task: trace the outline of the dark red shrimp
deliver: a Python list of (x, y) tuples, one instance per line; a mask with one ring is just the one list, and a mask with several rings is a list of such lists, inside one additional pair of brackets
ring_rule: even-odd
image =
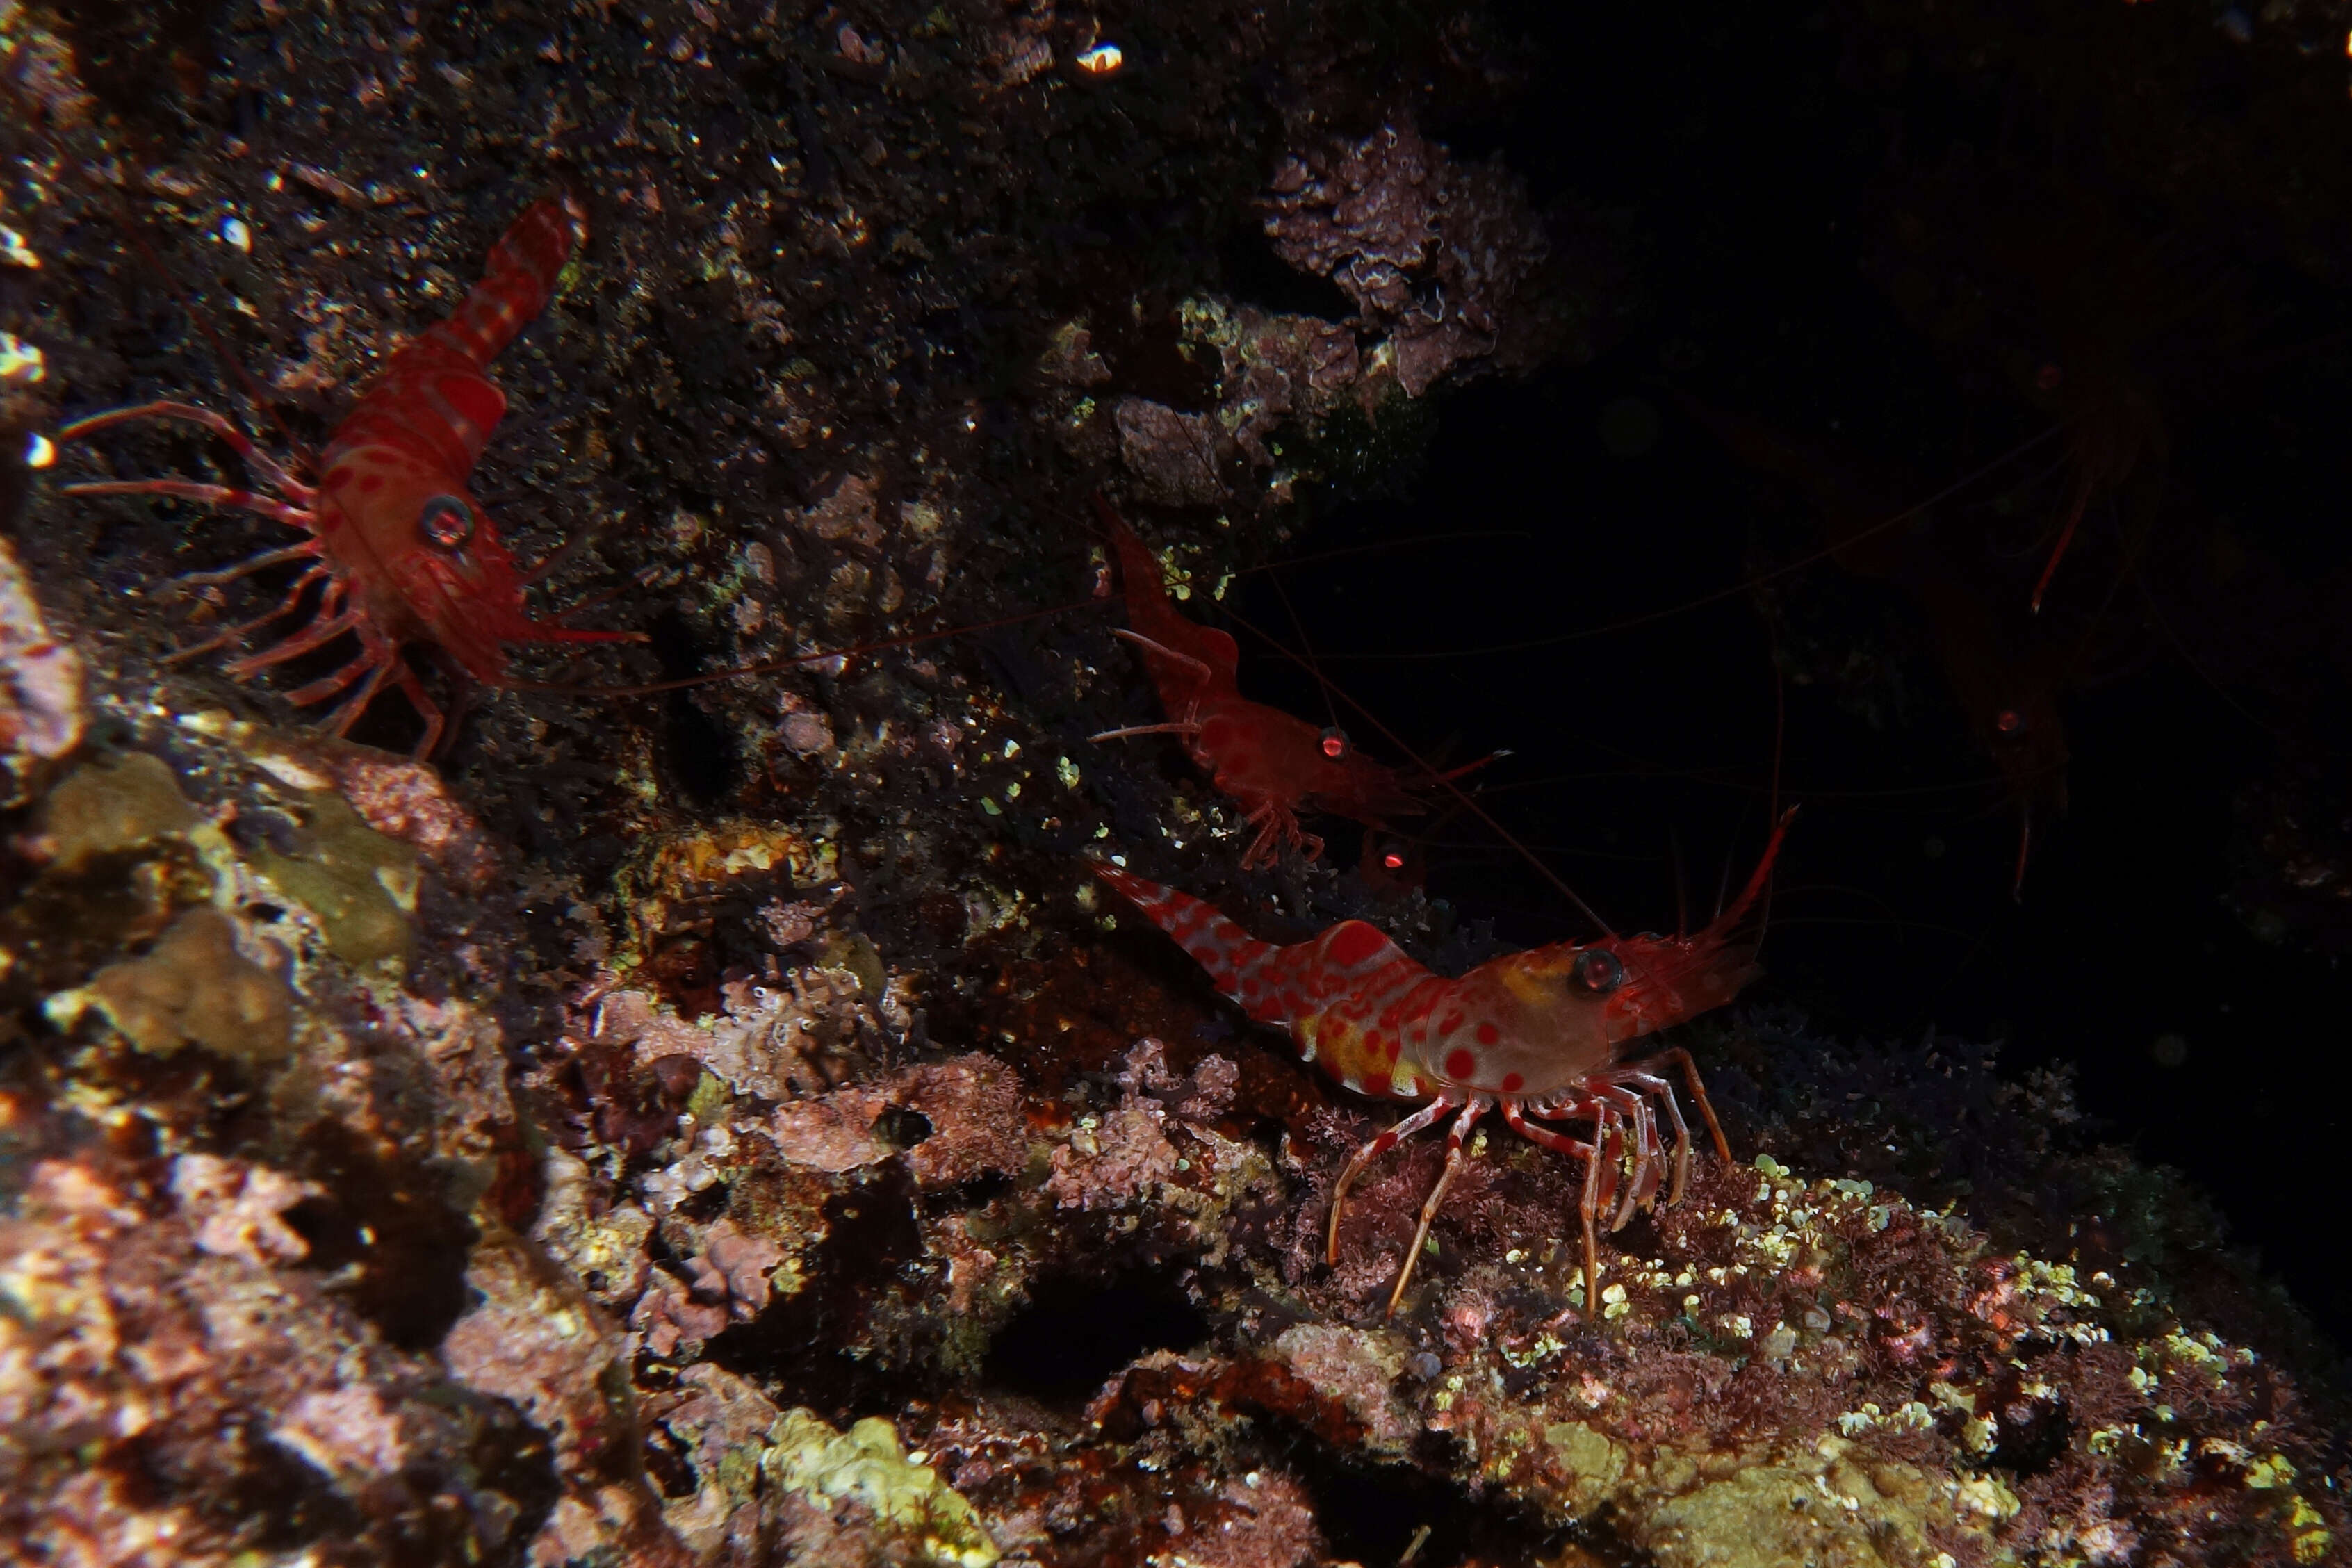
[(1272, 863), (1283, 845), (1297, 847), (1309, 860), (1320, 854), (1324, 841), (1300, 828), (1297, 812), (1310, 805), (1378, 828), (1391, 817), (1427, 809), (1395, 772), (1361, 755), (1337, 728), (1320, 728), (1280, 710), (1244, 698), (1237, 692), (1237, 647), (1230, 635), (1192, 622), (1175, 612), (1167, 596), (1158, 563), (1103, 499), (1096, 499), (1118, 555), (1130, 626), (1118, 634), (1138, 646), (1170, 721), (1105, 731), (1094, 740), (1165, 733), (1180, 736), (1195, 762), (1211, 773), (1218, 789), (1234, 799), (1256, 834), (1241, 861), (1244, 870)]
[(442, 739), (444, 716), (404, 657), (408, 643), (438, 647), (470, 678), (490, 687), (506, 684), (506, 643), (609, 643), (640, 639), (638, 634), (574, 629), (530, 616), (522, 601), (523, 577), (466, 482), (507, 402), (487, 374), (488, 364), (543, 308), (585, 226), (576, 202), (551, 195), (530, 206), (489, 252), (484, 276), (453, 314), (395, 353), (336, 428), (317, 465), (324, 477), (316, 488), (299, 482), (219, 413), (170, 400), (101, 413), (66, 426), (58, 438), (69, 441), (135, 419), (177, 419), (202, 426), (226, 441), (282, 500), (244, 489), (170, 479), (88, 482), (63, 487), (67, 495), (157, 495), (258, 513), (303, 531), (309, 538), (188, 581), (196, 585), (220, 584), (273, 564), (310, 562), (271, 611), (180, 652), (181, 658), (237, 641), (295, 612), (315, 587), (320, 589), (309, 622), (299, 630), (226, 666), (240, 679), (352, 634), (361, 646), (353, 660), (289, 694), (295, 705), (310, 705), (348, 691), (327, 722), (331, 733), (343, 735), (388, 682), (405, 693), (425, 723), (417, 754), (430, 755)]

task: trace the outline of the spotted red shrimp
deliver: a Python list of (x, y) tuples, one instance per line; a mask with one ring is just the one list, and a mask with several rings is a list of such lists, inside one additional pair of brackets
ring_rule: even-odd
[[(1348, 920), (1307, 942), (1282, 947), (1257, 940), (1200, 900), (1100, 863), (1097, 873), (1184, 948), (1255, 1021), (1287, 1027), (1304, 1058), (1354, 1092), (1422, 1106), (1360, 1149), (1342, 1169), (1330, 1195), (1326, 1259), (1336, 1263), (1345, 1195), (1372, 1159), (1450, 1115), (1445, 1167), (1427, 1200), (1387, 1306), (1395, 1311), (1435, 1215), (1463, 1164), (1471, 1131), (1491, 1110), (1532, 1142), (1585, 1162), (1580, 1214), (1587, 1303), (1599, 1300), (1598, 1218), (1615, 1203), (1612, 1230), (1656, 1195), (1662, 1167), (1671, 1167), (1666, 1203), (1678, 1202), (1687, 1179), (1693, 1141), (1666, 1073), (1680, 1070), (1722, 1160), (1730, 1153), (1691, 1056), (1680, 1046), (1627, 1061), (1627, 1044), (1728, 1002), (1757, 973), (1758, 940), (1748, 923), (1794, 811), (1782, 816), (1741, 895), (1707, 927), (1689, 937), (1610, 937), (1587, 944), (1559, 943), (1495, 958), (1454, 980), (1435, 975), (1367, 921)], [(1534, 1123), (1591, 1121), (1589, 1142)], [(1670, 1159), (1661, 1142), (1654, 1100), (1675, 1135)]]
[[(1362, 755), (1337, 727), (1320, 728), (1279, 709), (1242, 697), (1237, 689), (1238, 649), (1232, 636), (1183, 618), (1170, 604), (1157, 562), (1099, 495), (1096, 500), (1118, 553), (1130, 626), (1116, 633), (1136, 646), (1170, 719), (1164, 723), (1119, 728), (1092, 737), (1097, 741), (1161, 733), (1180, 736), (1196, 763), (1210, 773), (1217, 788), (1235, 800), (1256, 834), (1241, 860), (1244, 870), (1271, 864), (1285, 845), (1312, 859), (1320, 854), (1324, 841), (1300, 828), (1297, 813), (1308, 805), (1379, 828), (1390, 818), (1427, 809), (1396, 772)], [(1435, 777), (1449, 780), (1471, 770), (1465, 768)]]
[(522, 600), (523, 579), (466, 481), (507, 405), (487, 366), (544, 307), (584, 227), (577, 203), (552, 195), (532, 205), (490, 250), (483, 277), (451, 316), (395, 353), (336, 428), (319, 461), (320, 484), (304, 485), (216, 411), (168, 400), (101, 413), (70, 424), (58, 433), (67, 441), (136, 419), (179, 420), (201, 426), (225, 440), (278, 496), (171, 478), (88, 482), (63, 487), (69, 496), (155, 495), (254, 512), (305, 531), (309, 538), (185, 582), (214, 586), (276, 564), (309, 562), (271, 611), (175, 654), (179, 658), (236, 642), (292, 614), (318, 589), (310, 620), (299, 630), (226, 666), (240, 679), (352, 635), (361, 647), (354, 659), (289, 694), (298, 707), (349, 692), (327, 721), (331, 732), (343, 735), (388, 682), (407, 695), (425, 724), (417, 754), (431, 755), (442, 735), (445, 718), (405, 658), (405, 645), (426, 642), (443, 650), (467, 676), (489, 687), (505, 684), (507, 643), (604, 643), (639, 639), (636, 633), (581, 630), (530, 617)]

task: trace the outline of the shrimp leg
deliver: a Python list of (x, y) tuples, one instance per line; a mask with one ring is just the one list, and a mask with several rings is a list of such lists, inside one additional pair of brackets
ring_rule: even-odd
[(174, 580), (174, 585), (188, 588), (217, 586), (267, 568), (301, 559), (317, 558), (322, 552), (315, 540), (307, 540), (249, 558), (232, 566), (215, 571), (189, 574)]
[[(1512, 1099), (1503, 1101), (1504, 1120), (1513, 1130), (1541, 1147), (1584, 1161), (1588, 1165), (1583, 1201), (1580, 1205), (1587, 1309), (1598, 1301), (1599, 1279), (1598, 1245), (1595, 1219), (1598, 1205), (1594, 1201), (1593, 1182), (1600, 1162), (1597, 1142), (1591, 1145), (1529, 1122), (1521, 1106)], [(1538, 1114), (1559, 1116), (1572, 1113), (1566, 1110), (1528, 1107)]]
[(171, 665), (240, 639), (292, 612), (311, 585), (328, 574), (328, 569), (322, 563), (311, 566), (298, 577), (278, 604), (267, 613), (223, 631), (196, 644), (175, 650), (164, 657), (163, 662)]
[(1471, 1129), (1495, 1103), (1485, 1096), (1474, 1097), (1448, 1131), (1446, 1163), (1435, 1185), (1423, 1205), (1402, 1269), (1391, 1293), (1384, 1315), (1392, 1317), (1408, 1286), (1436, 1213), (1466, 1158), (1465, 1145)]
[(316, 619), (305, 629), (269, 647), (226, 665), (225, 672), (240, 680), (267, 668), (300, 657), (361, 625), (362, 618), (357, 610), (346, 610), (339, 614)]
[(240, 510), (267, 517), (286, 525), (307, 530), (313, 526), (313, 517), (309, 511), (248, 490), (186, 480), (158, 479), (141, 480), (92, 481), (64, 486), (60, 493), (79, 497), (159, 495), (206, 506)]
[(1455, 1102), (1441, 1097), (1389, 1128), (1359, 1149), (1342, 1170), (1331, 1194), (1327, 1237), (1327, 1264), (1337, 1264), (1339, 1254), (1339, 1234), (1345, 1196), (1369, 1163), (1406, 1139), (1428, 1128), (1442, 1115), (1455, 1108)]
[(1621, 1074), (1622, 1080), (1656, 1098), (1664, 1110), (1675, 1133), (1675, 1150), (1667, 1203), (1670, 1206), (1680, 1202), (1686, 1183), (1691, 1150), (1691, 1135), (1683, 1117), (1669, 1081), (1646, 1071), (1632, 1070)]
[(71, 441), (119, 424), (149, 418), (176, 420), (201, 426), (230, 446), (241, 458), (294, 502), (307, 507), (315, 498), (315, 489), (299, 482), (224, 416), (194, 405), (165, 400), (104, 412), (70, 423), (58, 431), (58, 440)]
[(1657, 1053), (1638, 1065), (1644, 1072), (1669, 1064), (1677, 1065), (1683, 1069), (1687, 1086), (1713, 1140), (1719, 1160), (1728, 1167), (1733, 1162), (1727, 1141), (1713, 1110), (1695, 1060), (1685, 1047), (1675, 1047)]

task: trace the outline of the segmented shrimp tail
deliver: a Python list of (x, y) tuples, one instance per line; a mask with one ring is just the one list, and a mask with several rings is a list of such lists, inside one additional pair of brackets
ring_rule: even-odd
[(1400, 1022), (1409, 1014), (1426, 1015), (1436, 1004), (1435, 988), (1446, 986), (1372, 926), (1361, 921), (1342, 921), (1309, 942), (1285, 946), (1258, 941), (1202, 900), (1097, 862), (1094, 871), (1174, 940), (1206, 971), (1219, 990), (1240, 1004), (1253, 1020), (1290, 1029), (1306, 1060), (1318, 1060), (1350, 1088), (1385, 1096), (1412, 1080), (1397, 1068)]
[(1095, 502), (1118, 558), (1130, 628), (1142, 641), (1147, 668), (1166, 704), (1175, 706), (1198, 688), (1226, 694), (1235, 693), (1239, 647), (1230, 634), (1192, 622), (1177, 613), (1169, 600), (1159, 563), (1099, 492)]
[(483, 277), (451, 317), (427, 333), (481, 366), (487, 366), (548, 303), (560, 273), (585, 232), (584, 216), (575, 199), (557, 194), (537, 201), (513, 225), (489, 252)]
[(1205, 970), (1220, 991), (1242, 1003), (1247, 1012), (1263, 1022), (1284, 1022), (1290, 1016), (1283, 1005), (1265, 1006), (1274, 990), (1268, 980), (1279, 968), (1286, 949), (1254, 938), (1203, 900), (1101, 863), (1094, 863), (1093, 871), (1180, 944)]

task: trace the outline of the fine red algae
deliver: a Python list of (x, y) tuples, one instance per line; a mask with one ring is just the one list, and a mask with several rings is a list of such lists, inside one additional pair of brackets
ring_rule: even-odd
[[(2060, 1078), (2005, 1079), (1978, 1048), (1835, 1039), (1758, 996), (1672, 1034), (1704, 1067), (1736, 1161), (1699, 1154), (1679, 1204), (1640, 1205), (1582, 1268), (1580, 1167), (1489, 1126), (1417, 1236), (1445, 1151), (1408, 1140), (1366, 1170), (1325, 1250), (1340, 1171), (1394, 1113), (1295, 1059), (1088, 873), (1108, 857), (1277, 939), (1467, 971), (1495, 950), (1412, 874), (1380, 893), (1321, 863), (1254, 864), (1255, 827), (1169, 749), (1089, 744), (1154, 702), (1109, 615), (1033, 616), (1083, 600), (1107, 553), (1080, 521), (1097, 489), (1145, 518), (1196, 628), (1240, 567), (1280, 554), (1328, 496), (1406, 474), (1463, 386), (1588, 358), (1633, 329), (1643, 246), (1489, 132), (1536, 79), (1529, 48), (1490, 12), (1144, 4), (1126, 11), (658, 5), (630, 16), (525, 3), (440, 15), (289, 3), (100, 13), (0, 4), (8, 206), (0, 216), (0, 1556), (37, 1563), (1178, 1567), (2321, 1564), (2352, 1541), (2337, 1360), (2182, 1181), (2091, 1136)], [(59, 412), (253, 388), (252, 429), (319, 437), (472, 281), (509, 219), (561, 178), (592, 234), (498, 367), (517, 408), (471, 477), (545, 601), (648, 637), (593, 673), (516, 648), (517, 689), (451, 713), (438, 765), (403, 760), (415, 731), (371, 707), (344, 742), (305, 734), (289, 700), (170, 657), (185, 629), (267, 609), (290, 578), (190, 603), (167, 584), (249, 558), (267, 530), (158, 504), (60, 500)], [(107, 430), (108, 470), (249, 489), (247, 459), (194, 431)], [(1832, 11), (1819, 20), (1856, 70), (1987, 24)], [(2273, 804), (2262, 848), (2309, 908), (2326, 816)], [(858, 644), (870, 650), (627, 698), (567, 688), (684, 680)], [(2052, 589), (2065, 613), (2113, 540), (2084, 536)], [(1559, 721), (1609, 718), (1612, 666), (1595, 659)], [(2221, 157), (2254, 132), (2161, 93)], [(1430, 1067), (1468, 1080), (1504, 1042), (1467, 1033)], [(350, 668), (333, 647), (289, 691)]]

